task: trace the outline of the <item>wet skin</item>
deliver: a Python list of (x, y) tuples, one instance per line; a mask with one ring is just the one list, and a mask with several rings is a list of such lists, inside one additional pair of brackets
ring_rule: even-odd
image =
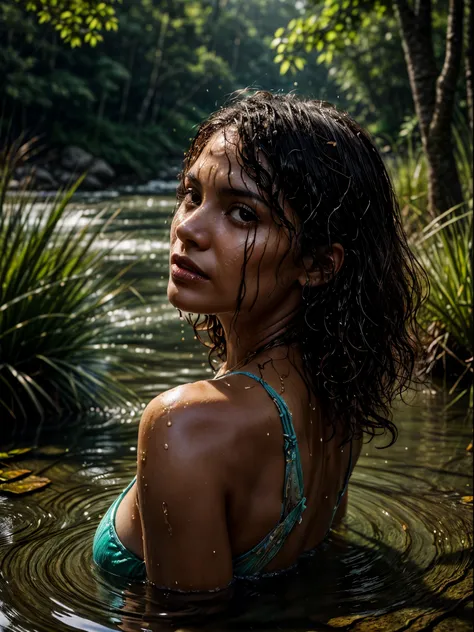
[[(183, 589), (202, 590), (226, 587), (232, 578), (232, 558), (253, 548), (278, 522), (281, 510), (284, 470), (282, 425), (275, 405), (262, 386), (246, 376), (234, 375), (214, 381), (205, 380), (176, 387), (156, 397), (146, 408), (139, 427), (137, 481), (120, 504), (116, 518), (116, 531), (123, 544), (146, 561), (148, 578), (157, 585)], [(274, 221), (266, 201), (260, 198), (256, 184), (240, 170), (235, 153), (236, 135), (231, 131), (215, 134), (191, 168), (185, 182), (186, 194), (174, 217), (171, 228), (170, 260), (174, 255), (188, 256), (206, 275), (206, 279), (191, 276), (171, 263), (168, 297), (172, 305), (186, 312), (216, 314), (225, 330), (228, 358), (218, 374), (228, 371), (250, 351), (279, 335), (301, 307), (301, 288), (308, 280), (313, 286), (327, 281), (327, 275), (306, 258), (300, 261), (288, 251), (288, 239)], [(283, 568), (293, 564), (301, 553), (317, 546), (326, 532), (347, 467), (349, 450), (339, 448), (340, 435), (327, 442), (332, 432), (321, 417), (317, 397), (309, 396), (301, 376), (303, 360), (297, 344), (264, 351), (242, 368), (263, 377), (277, 392), (281, 392), (291, 411), (302, 459), (307, 510), (267, 570)], [(246, 243), (253, 245), (245, 271), (246, 293), (235, 329), (230, 329), (241, 279)], [(343, 247), (335, 243), (325, 256), (337, 273), (344, 261)], [(360, 451), (359, 441), (354, 447), (354, 462)], [(346, 507), (343, 503), (336, 519), (341, 519)], [(292, 209), (283, 207), (293, 222)]]

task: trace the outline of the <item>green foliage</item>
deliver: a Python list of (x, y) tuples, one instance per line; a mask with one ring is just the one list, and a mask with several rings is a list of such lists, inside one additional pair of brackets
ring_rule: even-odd
[[(394, 12), (394, 0), (308, 0), (301, 10), (300, 15), (275, 31), (271, 46), (276, 53), (274, 61), (279, 67), (282, 74), (295, 74), (313, 62), (327, 68), (331, 79), (338, 86), (351, 113), (355, 115), (371, 133), (393, 142), (404, 119), (413, 115), (414, 107), (402, 46), (400, 28)], [(447, 4), (435, 2), (432, 6), (432, 32), (435, 56), (441, 68), (444, 59), (447, 16)]]
[(50, 24), (59, 34), (61, 39), (73, 48), (80, 46), (85, 42), (93, 47), (104, 39), (100, 31), (116, 31), (118, 27), (118, 22), (113, 5), (118, 0), (107, 0), (107, 2), (92, 0), (14, 0), (27, 11), (33, 13), (37, 16), (39, 24)]
[(117, 375), (132, 368), (125, 351), (115, 344), (118, 333), (110, 318), (110, 311), (130, 304), (131, 284), (121, 280), (127, 269), (106, 275), (105, 261), (110, 252), (93, 246), (100, 235), (98, 226), (105, 230), (100, 217), (92, 222), (78, 215), (74, 217), (68, 206), (78, 184), (48, 200), (40, 200), (26, 189), (14, 195), (6, 195), (13, 167), (31, 150), (27, 145), (17, 147), (3, 154), (0, 187), (0, 349), (0, 417), (21, 420), (44, 417), (46, 412), (69, 410), (80, 411), (92, 406), (119, 405), (134, 399), (133, 393), (119, 382)]
[(160, 125), (149, 125), (141, 129), (135, 124), (120, 124), (104, 119), (98, 123), (94, 116), (86, 116), (81, 122), (81, 126), (76, 129), (71, 129), (58, 122), (52, 128), (53, 136), (57, 142), (64, 145), (69, 144), (80, 146), (84, 144), (84, 138), (88, 138), (87, 149), (94, 155), (98, 155), (124, 173), (133, 172), (142, 180), (151, 179), (156, 176), (157, 167), (166, 165), (167, 158), (173, 159), (182, 153), (182, 145), (179, 141), (189, 129), (189, 121), (186, 117), (182, 120), (171, 112), (167, 118), (168, 126)]
[(281, 64), (280, 71), (283, 75), (289, 68), (295, 72), (304, 68), (305, 59), (299, 55), (318, 51), (317, 62), (331, 64), (336, 52), (344, 50), (348, 47), (357, 47), (366, 37), (366, 31), (374, 19), (383, 17), (387, 11), (387, 3), (383, 0), (324, 0), (320, 2), (313, 2), (302, 16), (292, 19), (286, 27), (279, 28), (275, 33), (271, 46), (278, 53), (274, 61)]
[[(431, 219), (428, 203), (428, 170), (426, 157), (421, 147), (416, 119), (405, 121), (398, 143), (394, 144), (391, 151), (386, 160), (394, 185), (400, 205), (405, 229), (410, 235), (415, 235), (423, 229), (423, 222), (426, 218)], [(460, 177), (464, 200), (469, 201), (473, 199), (473, 182), (472, 177), (473, 149), (472, 140), (467, 120), (458, 109), (455, 114), (455, 122), (452, 128), (456, 164)]]
[(430, 354), (428, 371), (438, 362), (445, 361), (447, 356), (455, 361), (459, 369), (459, 376), (448, 392), (452, 395), (463, 380), (466, 385), (448, 405), (452, 404), (469, 391), (469, 404), (472, 409), (474, 390), (473, 307), (473, 279), (472, 275), (473, 237), (473, 212), (471, 199), (470, 206), (467, 211), (464, 205), (450, 209), (424, 226), (418, 238), (414, 244), (420, 261), (429, 275), (431, 289), (429, 298), (424, 307), (421, 318), (430, 337), (428, 350)]
[(276, 31), (271, 46), (277, 51), (273, 61), (279, 65), (281, 73), (297, 73), (311, 62), (324, 67), (343, 95), (348, 108), (374, 135), (394, 138), (405, 116), (414, 110), (397, 23), (390, 8), (390, 2), (367, 2), (330, 0), (314, 1), (306, 5), (304, 13)]
[[(35, 13), (26, 10), (26, 2), (11, 2), (0, 0), (0, 89), (5, 96), (3, 110), (5, 118), (11, 118), (17, 136), (24, 131), (43, 134), (49, 146), (60, 149), (64, 145), (75, 144), (109, 161), (119, 175), (132, 172), (141, 177), (152, 177), (166, 164), (178, 165), (195, 126), (234, 91), (248, 86), (288, 91), (295, 88), (294, 77), (280, 75), (269, 46), (275, 29), (299, 14), (292, 0), (255, 0), (251, 3), (228, 0), (225, 4), (211, 0), (128, 0), (105, 3), (114, 8), (120, 26), (117, 32), (102, 29), (103, 42), (93, 50), (88, 46), (72, 49), (61, 38), (52, 21), (39, 24)], [(335, 101), (337, 95), (324, 67), (307, 67), (301, 71), (298, 80), (298, 91)], [(67, 4), (74, 16), (73, 6), (95, 10), (103, 4), (91, 1), (87, 3)], [(44, 9), (61, 18), (51, 7), (59, 6), (48, 0)]]
[[(472, 275), (473, 239), (472, 141), (466, 121), (458, 111), (453, 131), (457, 163), (466, 202), (461, 206), (452, 208), (441, 215), (434, 218), (429, 215), (427, 196), (428, 186), (428, 176), (425, 156), (418, 144), (415, 128), (396, 146), (388, 163), (401, 208), (404, 227), (408, 234), (410, 242), (428, 275), (430, 284), (430, 294), (420, 313), (420, 320), (426, 333), (427, 360), (424, 369), (428, 374), (433, 368), (451, 362), (450, 372), (456, 377), (449, 390), (450, 394), (455, 394), (448, 407), (469, 391), (470, 406), (473, 406), (474, 387), (473, 338), (473, 279)], [(461, 383), (462, 389), (455, 393)]]

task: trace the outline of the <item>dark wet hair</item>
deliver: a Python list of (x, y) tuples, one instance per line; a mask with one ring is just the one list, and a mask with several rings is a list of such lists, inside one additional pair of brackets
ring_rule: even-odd
[[(297, 256), (312, 255), (324, 267), (320, 248), (338, 242), (344, 247), (345, 257), (341, 269), (322, 286), (303, 288), (303, 310), (277, 343), (301, 342), (306, 386), (316, 394), (323, 408), (323, 416), (334, 429), (341, 428), (346, 441), (365, 432), (371, 436), (388, 431), (394, 443), (398, 431), (391, 419), (391, 406), (396, 396), (403, 394), (416, 380), (416, 360), (421, 347), (415, 316), (424, 300), (423, 285), (429, 286), (426, 275), (410, 250), (401, 222), (399, 209), (390, 180), (381, 157), (370, 137), (349, 115), (327, 102), (299, 98), (295, 95), (259, 91), (251, 95), (237, 96), (230, 103), (213, 114), (201, 125), (185, 157), (177, 201), (183, 199), (185, 175), (214, 133), (234, 127), (238, 133), (237, 157), (243, 171), (255, 181), (261, 195), (270, 202), (274, 219), (287, 234)], [(209, 347), (209, 360), (212, 367), (214, 358), (226, 359), (226, 343), (223, 329), (216, 315), (187, 315), (198, 339)], [(250, 239), (246, 245), (246, 254), (235, 318), (245, 295), (245, 267), (252, 244)], [(281, 194), (299, 217), (297, 229), (285, 216), (281, 200)], [(203, 329), (207, 332), (208, 341), (201, 339)]]

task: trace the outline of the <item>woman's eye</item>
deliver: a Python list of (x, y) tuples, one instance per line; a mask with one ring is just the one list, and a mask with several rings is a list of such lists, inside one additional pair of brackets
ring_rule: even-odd
[(230, 210), (228, 214), (232, 216), (235, 221), (242, 224), (246, 224), (259, 221), (255, 212), (246, 207), (240, 206)]
[(186, 188), (184, 198), (187, 203), (190, 203), (194, 205), (199, 205), (201, 201), (201, 198), (198, 192), (191, 188)]

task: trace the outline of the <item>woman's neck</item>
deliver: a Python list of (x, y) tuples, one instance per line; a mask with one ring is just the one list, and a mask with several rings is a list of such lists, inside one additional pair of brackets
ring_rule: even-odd
[(255, 358), (263, 352), (273, 348), (284, 346), (286, 349), (291, 343), (291, 330), (293, 329), (295, 317), (298, 314), (294, 312), (286, 314), (276, 321), (263, 328), (252, 328), (249, 323), (244, 327), (240, 324), (236, 323), (237, 326), (230, 331), (230, 322), (227, 327), (225, 323), (219, 318), (224, 330), (226, 341), (226, 360), (219, 370), (219, 374), (239, 368)]

